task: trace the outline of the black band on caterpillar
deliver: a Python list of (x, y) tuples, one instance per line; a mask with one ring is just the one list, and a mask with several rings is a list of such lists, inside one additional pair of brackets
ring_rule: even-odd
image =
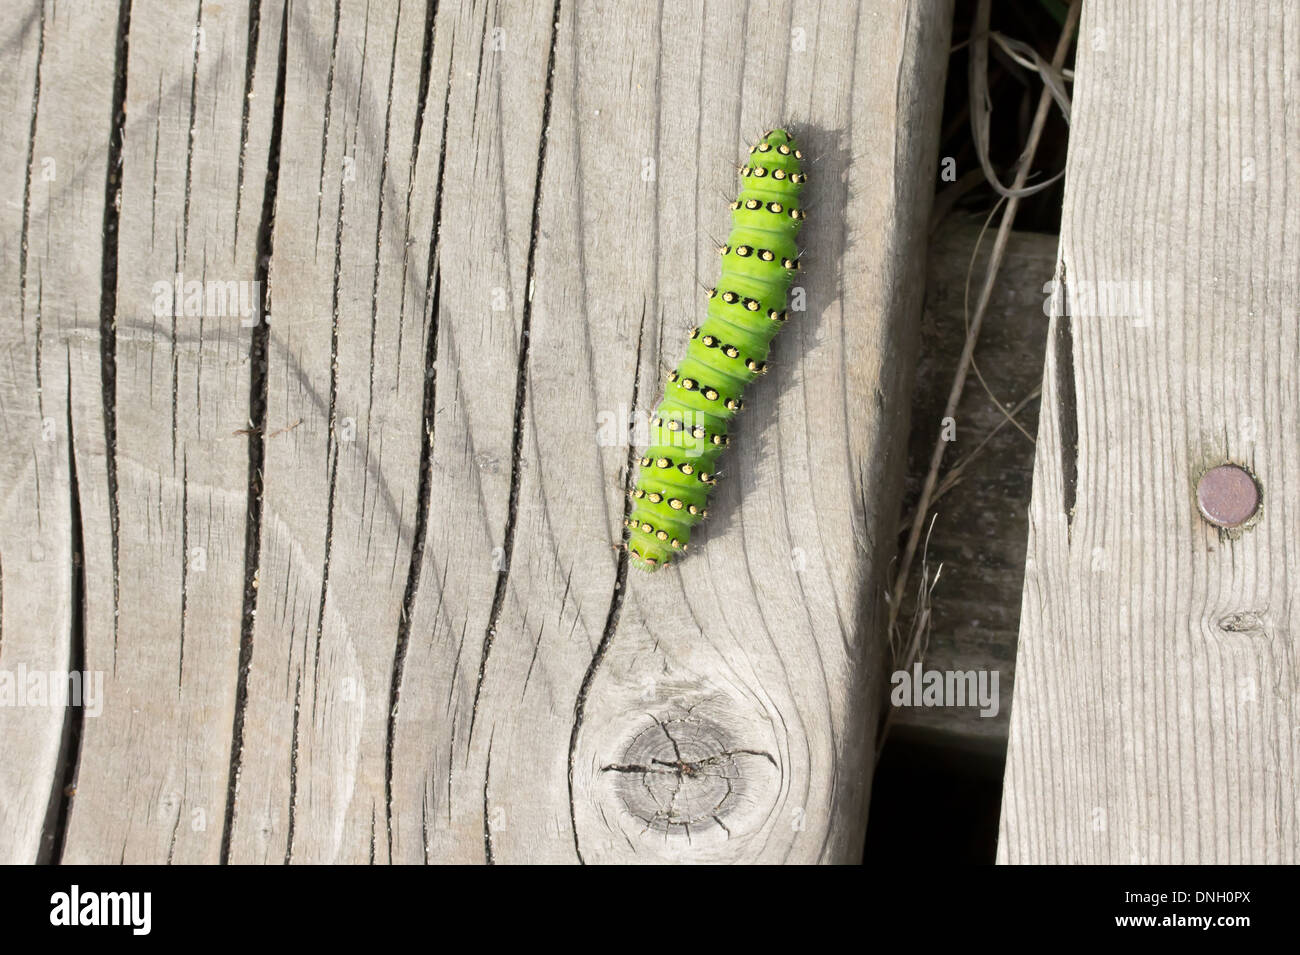
[(771, 341), (787, 319), (787, 294), (794, 274), (802, 269), (795, 240), (806, 213), (798, 206), (799, 193), (808, 180), (800, 165), (803, 157), (787, 130), (773, 129), (749, 150), (750, 158), (741, 168), (741, 193), (731, 204), (733, 223), (727, 242), (719, 248), (723, 269), (716, 286), (708, 291), (707, 318), (692, 330), (685, 357), (669, 377), (663, 400), (651, 420), (650, 443), (641, 458), (637, 484), (630, 494), (633, 509), (626, 521), (631, 562), (640, 569), (656, 570), (687, 549), (692, 528), (707, 515), (707, 497), (716, 483), (717, 459), (729, 444), (728, 423), (743, 407), (742, 392), (746, 384), (765, 371)]

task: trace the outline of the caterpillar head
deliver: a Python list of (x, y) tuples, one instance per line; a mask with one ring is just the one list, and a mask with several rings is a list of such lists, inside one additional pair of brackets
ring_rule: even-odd
[(767, 131), (750, 150), (750, 154), (754, 156), (792, 158), (796, 165), (804, 160), (804, 156), (793, 135), (785, 129), (777, 128)]
[(767, 234), (782, 233), (793, 243), (805, 215), (798, 198), (808, 177), (803, 170), (803, 152), (785, 129), (776, 129), (769, 132), (751, 148), (747, 163), (742, 169), (741, 192), (732, 204), (734, 228), (754, 229)]

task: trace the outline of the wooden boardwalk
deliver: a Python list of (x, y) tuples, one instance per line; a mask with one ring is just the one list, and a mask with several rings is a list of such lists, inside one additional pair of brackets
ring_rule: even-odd
[[(103, 679), (97, 706), (0, 706), (0, 862), (849, 861), (859, 856), (886, 667), (883, 594), (894, 543), (951, 8), (947, 0), (765, 4), (435, 3), (396, 0), (35, 2), (0, 13), (5, 59), (0, 304), (0, 672), (84, 671)], [(678, 570), (631, 578), (617, 552), (632, 452), (623, 422), (651, 407), (698, 314), (743, 146), (776, 121), (795, 123), (812, 162), (805, 299), (751, 400), (697, 553)]]
[[(1084, 5), (1058, 269), (1070, 314), (1052, 319), (1044, 384), (999, 849), (1002, 862), (1295, 863), (1300, 860), (1300, 682), (1298, 625), (1300, 448), (1296, 441), (1300, 408), (1300, 255), (1300, 85), (1295, 52), (1300, 46), (1300, 10), (1261, 1), (1226, 4), (1091, 0)], [(1263, 486), (1263, 517), (1248, 530), (1221, 533), (1198, 515), (1196, 488), (1201, 472), (1228, 460), (1247, 466)]]

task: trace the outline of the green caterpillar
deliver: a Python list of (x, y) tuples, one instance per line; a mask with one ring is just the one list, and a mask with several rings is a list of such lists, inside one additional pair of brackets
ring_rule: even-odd
[(786, 129), (770, 130), (750, 151), (749, 163), (741, 169), (742, 187), (732, 206), (734, 223), (726, 244), (720, 248), (723, 264), (717, 287), (710, 290), (707, 316), (702, 326), (692, 330), (685, 359), (669, 377), (662, 402), (650, 420), (649, 438), (632, 498), (627, 547), (635, 567), (653, 572), (687, 549), (692, 528), (706, 516), (708, 496), (716, 483), (715, 464), (729, 442), (728, 423), (743, 406), (741, 396), (745, 386), (764, 371), (771, 341), (787, 318), (787, 293), (800, 261), (795, 239), (806, 214), (796, 204), (807, 177), (801, 167), (802, 154)]

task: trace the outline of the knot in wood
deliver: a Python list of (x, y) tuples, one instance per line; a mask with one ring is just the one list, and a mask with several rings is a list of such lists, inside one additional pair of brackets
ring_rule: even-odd
[(615, 774), (615, 790), (625, 809), (644, 824), (645, 829), (670, 834), (688, 835), (693, 831), (717, 827), (730, 836), (729, 818), (747, 803), (753, 803), (760, 781), (754, 778), (758, 765), (777, 765), (771, 755), (763, 751), (736, 748), (723, 729), (714, 723), (694, 716), (657, 722), (643, 729), (629, 743), (620, 762), (602, 767), (602, 772)]

